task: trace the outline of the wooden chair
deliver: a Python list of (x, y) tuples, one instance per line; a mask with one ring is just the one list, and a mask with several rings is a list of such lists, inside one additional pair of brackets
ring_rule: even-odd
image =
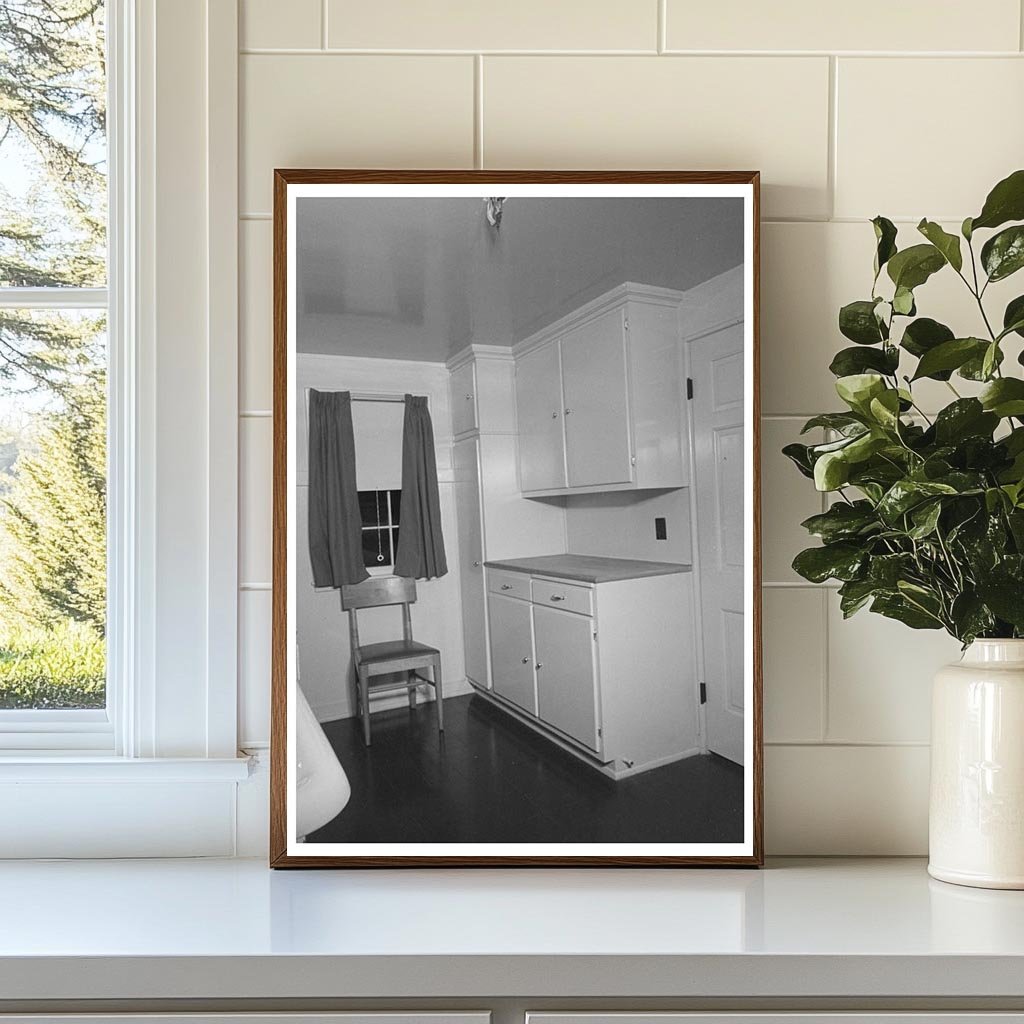
[[(440, 653), (437, 649), (413, 640), (409, 606), (416, 601), (415, 580), (399, 577), (373, 577), (358, 584), (341, 587), (341, 608), (348, 612), (352, 652), (356, 675), (357, 707), (362, 719), (365, 745), (371, 745), (369, 700), (371, 693), (391, 693), (407, 690), (410, 708), (416, 708), (416, 687), (424, 682), (434, 687), (439, 731), (443, 731), (443, 701)], [(403, 639), (363, 645), (359, 641), (357, 610), (362, 608), (395, 605), (402, 604)], [(371, 687), (372, 677), (405, 672), (405, 681), (384, 683)], [(431, 668), (431, 678), (421, 675), (417, 669)]]

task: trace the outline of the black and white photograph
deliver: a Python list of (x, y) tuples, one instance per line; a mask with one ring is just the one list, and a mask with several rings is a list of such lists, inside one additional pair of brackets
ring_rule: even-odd
[(275, 763), (281, 863), (757, 862), (759, 858), (760, 711), (756, 519), (756, 175), (662, 175), (656, 183), (607, 174), (598, 182), (457, 179), (345, 181), (345, 172), (278, 172), (275, 402)]

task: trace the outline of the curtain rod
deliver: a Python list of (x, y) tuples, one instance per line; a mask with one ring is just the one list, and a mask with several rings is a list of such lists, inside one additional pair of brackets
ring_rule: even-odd
[[(404, 394), (379, 394), (351, 392), (351, 401), (370, 402), (404, 403)], [(306, 396), (312, 390), (316, 390), (325, 393), (337, 393), (343, 389), (328, 389), (308, 387), (304, 389)], [(415, 397), (424, 397), (429, 399), (429, 396), (412, 396)]]

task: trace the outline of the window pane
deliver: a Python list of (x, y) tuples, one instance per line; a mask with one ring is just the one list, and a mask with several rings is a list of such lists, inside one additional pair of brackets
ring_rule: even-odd
[(366, 527), (376, 527), (386, 522), (386, 504), (382, 508), (381, 492), (375, 491), (359, 491), (358, 493), (362, 525)]
[(0, 708), (104, 707), (105, 702), (106, 558), (106, 345), (104, 316), (96, 311), (64, 312), (0, 309)]
[(393, 525), (400, 525), (401, 497), (401, 490), (390, 490), (391, 514), (391, 521)]
[(390, 565), (392, 561), (390, 539), (390, 532), (386, 529), (363, 529), (362, 534), (362, 544), (364, 565), (369, 568), (378, 568)]
[(0, 0), (0, 275), (0, 286), (29, 287), (96, 286), (106, 282), (107, 155), (104, 8), (102, 0)]

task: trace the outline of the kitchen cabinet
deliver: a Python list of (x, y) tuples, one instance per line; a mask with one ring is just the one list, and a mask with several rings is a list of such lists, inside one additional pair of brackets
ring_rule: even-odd
[(535, 640), (538, 716), (544, 721), (595, 752), (600, 746), (598, 731), (598, 683), (595, 653), (596, 639), (593, 620), (575, 612), (539, 605), (533, 608)]
[(536, 680), (530, 604), (512, 597), (491, 593), (488, 604), (491, 635), (492, 684), (494, 692), (532, 715), (537, 713)]
[(449, 380), (452, 424), (452, 433), (454, 437), (459, 437), (478, 428), (478, 411), (476, 391), (475, 364), (472, 360), (453, 369)]
[(473, 436), (457, 442), (453, 445), (454, 488), (458, 534), (459, 574), (460, 580), (466, 676), (473, 682), (485, 688), (488, 684), (488, 666), (483, 561), (483, 547), (479, 463), (479, 440)]
[(492, 698), (502, 707), (580, 759), (613, 778), (621, 778), (700, 752), (691, 573), (688, 566), (571, 555), (555, 555), (486, 563)]
[(522, 493), (536, 496), (636, 489), (670, 489), (689, 484), (686, 390), (678, 317), (681, 292), (627, 283), (594, 300), (515, 346), (515, 386), (519, 447), (519, 474)]
[(516, 393), (520, 478), (520, 486), (523, 492), (540, 491), (564, 488), (566, 484), (564, 421), (560, 352), (558, 345), (548, 345), (524, 356), (516, 362)]

